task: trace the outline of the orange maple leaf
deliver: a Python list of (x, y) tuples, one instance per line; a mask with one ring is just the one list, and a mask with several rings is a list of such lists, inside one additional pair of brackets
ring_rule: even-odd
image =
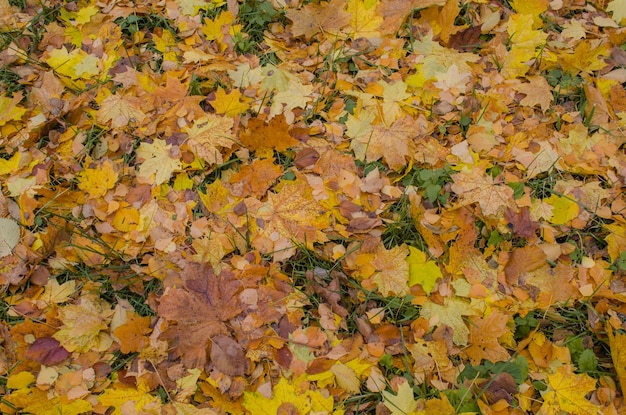
[(511, 356), (504, 347), (500, 345), (498, 339), (509, 331), (506, 326), (510, 316), (496, 310), (484, 318), (475, 317), (471, 319), (470, 330), (470, 346), (464, 350), (473, 365), (478, 365), (484, 359), (492, 362), (507, 361)]

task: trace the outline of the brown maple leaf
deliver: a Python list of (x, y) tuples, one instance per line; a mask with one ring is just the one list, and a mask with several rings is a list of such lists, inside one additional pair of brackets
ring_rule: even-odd
[(351, 14), (344, 10), (346, 5), (346, 0), (331, 0), (330, 2), (326, 2), (319, 4), (308, 4), (297, 11), (292, 9), (286, 11), (286, 17), (293, 22), (291, 31), (294, 36), (303, 36), (308, 40), (314, 35), (320, 32), (334, 34), (340, 33), (338, 32), (350, 23)]
[(508, 207), (505, 213), (505, 218), (512, 228), (513, 233), (518, 237), (529, 238), (534, 237), (540, 225), (530, 219), (530, 211), (528, 207), (522, 207), (518, 213)]
[(183, 364), (187, 367), (203, 367), (207, 362), (207, 347), (212, 338), (219, 334), (228, 335), (229, 331), (226, 322), (244, 310), (238, 296), (242, 286), (240, 282), (234, 279), (233, 274), (227, 271), (223, 271), (217, 276), (209, 264), (189, 263), (184, 269), (181, 275), (184, 282), (184, 288), (169, 288), (161, 298), (157, 314), (171, 324), (160, 337), (168, 341), (175, 357), (180, 357)]

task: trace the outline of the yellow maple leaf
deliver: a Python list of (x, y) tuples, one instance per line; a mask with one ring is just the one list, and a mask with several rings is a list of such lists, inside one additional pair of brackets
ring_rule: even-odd
[(533, 16), (529, 14), (512, 14), (508, 21), (507, 29), (512, 45), (502, 64), (502, 72), (505, 77), (511, 79), (519, 76), (523, 76), (529, 69), (527, 62), (537, 57), (541, 46), (545, 45), (547, 38), (547, 34), (540, 30), (533, 30)]
[(194, 121), (194, 124), (185, 128), (185, 132), (190, 136), (187, 142), (187, 147), (201, 159), (209, 163), (209, 165), (223, 163), (223, 157), (221, 153), (221, 149), (226, 148), (230, 148), (237, 142), (233, 135), (232, 130), (234, 123), (233, 119), (229, 117), (223, 117), (213, 114), (208, 114)]
[(397, 395), (387, 391), (382, 391), (383, 401), (384, 406), (390, 411), (391, 415), (405, 415), (414, 413), (417, 409), (417, 403), (414, 398), (413, 390), (408, 381), (406, 381), (398, 386)]
[(469, 303), (460, 298), (452, 297), (445, 300), (443, 305), (437, 304), (429, 300), (423, 305), (420, 312), (420, 316), (430, 321), (430, 325), (437, 326), (444, 324), (450, 327), (454, 330), (453, 337), (453, 343), (463, 346), (467, 345), (470, 332), (463, 317), (468, 316), (477, 315), (476, 311), (471, 308)]
[(257, 415), (274, 415), (282, 413), (296, 413), (304, 415), (311, 413), (331, 413), (334, 405), (334, 400), (332, 396), (324, 397), (320, 391), (316, 391), (308, 390), (304, 391), (298, 390), (295, 386), (291, 384), (282, 376), (278, 383), (274, 386), (272, 398), (267, 398), (259, 392), (244, 392), (244, 397), (243, 406), (251, 413)]
[(16, 373), (12, 373), (8, 378), (6, 383), (6, 387), (10, 389), (22, 389), (26, 388), (36, 380), (35, 376), (31, 373), (26, 371)]
[(460, 11), (459, 2), (454, 0), (447, 0), (442, 8), (436, 7), (429, 7), (421, 11), (422, 18), (428, 25), (432, 27), (433, 33), (441, 38), (444, 43), (448, 43), (450, 36), (464, 29), (467, 26), (456, 26), (454, 23)]
[(118, 174), (115, 170), (110, 160), (105, 160), (100, 167), (92, 168), (87, 168), (77, 175), (79, 181), (78, 188), (86, 192), (93, 198), (99, 198), (104, 196), (109, 190), (114, 188), (118, 178)]
[(122, 232), (129, 232), (135, 230), (138, 226), (140, 222), (140, 215), (138, 210), (126, 202), (121, 202), (113, 217), (112, 223), (113, 227)]
[(549, 4), (549, 0), (512, 0), (511, 5), (516, 12), (520, 14), (530, 14), (533, 18), (533, 29), (537, 29), (541, 26), (542, 20), (540, 15), (548, 9)]
[(150, 316), (142, 317), (134, 313), (128, 313), (126, 322), (115, 329), (113, 333), (120, 343), (120, 349), (122, 353), (126, 353), (139, 352), (146, 348), (149, 343), (148, 335), (153, 331), (149, 326), (151, 321)]
[(515, 208), (513, 197), (513, 191), (509, 186), (502, 184), (496, 184), (491, 176), (486, 174), (477, 167), (470, 168), (464, 168), (458, 173), (451, 176), (454, 182), (451, 187), (452, 191), (460, 196), (459, 205), (464, 206), (473, 203), (478, 203), (481, 209), (482, 213), (488, 216), (493, 216), (501, 214), (508, 207)]
[[(18, 105), (22, 98), (22, 93), (15, 93), (12, 98), (4, 96), (0, 96), (0, 126), (4, 126), (7, 122), (21, 120), (22, 117), (28, 110)], [(19, 157), (18, 160), (19, 163)]]
[(55, 278), (50, 278), (48, 282), (45, 287), (45, 291), (44, 292), (39, 299), (45, 305), (60, 304), (68, 301), (72, 294), (76, 293), (76, 284), (75, 280), (71, 280), (67, 281), (60, 285)]
[(129, 94), (121, 95), (115, 94), (107, 97), (100, 103), (100, 107), (96, 113), (96, 120), (101, 124), (105, 125), (109, 124), (113, 128), (125, 127), (130, 123), (140, 125), (147, 117), (141, 108), (141, 99)]
[(361, 37), (366, 38), (372, 38), (380, 36), (379, 29), (384, 20), (377, 12), (378, 0), (349, 0), (347, 6), (346, 11), (351, 14), (350, 23), (350, 37), (353, 39), (357, 39)]
[(169, 180), (173, 172), (182, 169), (182, 162), (177, 158), (172, 157), (169, 150), (172, 150), (172, 145), (166, 144), (165, 140), (156, 139), (151, 143), (142, 142), (137, 150), (137, 155), (142, 162), (139, 168), (138, 181), (144, 183), (152, 183), (159, 185), (164, 183)]
[(610, 47), (606, 44), (593, 44), (588, 40), (583, 40), (575, 46), (573, 54), (567, 51), (561, 52), (556, 54), (556, 58), (559, 65), (566, 71), (573, 75), (581, 73), (590, 73), (604, 68), (607, 64), (601, 57), (610, 55)]
[(217, 114), (223, 114), (229, 117), (233, 117), (237, 115), (245, 113), (250, 107), (251, 98), (243, 97), (239, 89), (235, 88), (228, 94), (223, 88), (219, 88), (215, 93), (215, 100), (211, 101), (211, 105)]
[(330, 226), (329, 214), (313, 199), (312, 190), (306, 181), (299, 179), (293, 181), (283, 181), (276, 188), (276, 193), (268, 193), (268, 204), (272, 210), (272, 215), (271, 219), (275, 228), (283, 235), (289, 238), (294, 237), (303, 242), (307, 241), (312, 243), (324, 239), (316, 232)]
[(100, 73), (99, 60), (96, 56), (88, 54), (81, 49), (74, 49), (70, 52), (63, 46), (59, 49), (54, 49), (48, 52), (48, 58), (43, 60), (57, 73), (67, 76), (72, 80), (83, 79), (87, 80), (95, 77)]
[(150, 395), (150, 388), (140, 379), (137, 388), (131, 387), (125, 385), (119, 384), (105, 390), (103, 394), (98, 397), (98, 401), (105, 406), (114, 408), (112, 415), (120, 415), (128, 413), (138, 413), (141, 411), (158, 411), (161, 405), (159, 398)]
[(615, 368), (622, 392), (623, 395), (626, 391), (626, 335), (621, 333), (615, 333), (610, 324), (607, 324), (607, 331), (612, 360)]
[(226, 11), (219, 14), (216, 18), (212, 20), (207, 18), (204, 19), (204, 24), (201, 28), (201, 31), (205, 36), (207, 40), (215, 40), (221, 43), (226, 33), (228, 33), (230, 25), (232, 24), (235, 18), (233, 14), (229, 11)]
[(586, 399), (585, 396), (596, 388), (596, 380), (585, 374), (574, 374), (571, 365), (563, 365), (558, 368), (554, 374), (548, 375), (548, 388), (543, 394), (543, 404), (538, 413), (541, 415), (553, 415), (564, 413), (576, 415), (588, 415), (598, 413), (599, 407)]
[(177, 61), (177, 55), (176, 51), (177, 47), (177, 42), (175, 37), (173, 33), (169, 30), (163, 30), (161, 36), (157, 33), (153, 34), (153, 40), (155, 45), (155, 49), (163, 54), (163, 59), (167, 61)]
[(409, 246), (409, 256), (405, 259), (409, 265), (409, 278), (408, 285), (412, 286), (416, 284), (420, 284), (422, 288), (428, 295), (435, 286), (437, 280), (443, 277), (440, 269), (437, 265), (435, 261), (427, 260), (425, 253), (412, 246)]
[(569, 197), (555, 195), (557, 194), (553, 194), (548, 198), (543, 201), (553, 207), (552, 215), (549, 219), (550, 222), (557, 225), (562, 225), (567, 223), (579, 215), (579, 207), (577, 201)]
[(291, 30), (294, 37), (303, 36), (308, 40), (317, 33), (321, 32), (328, 35), (338, 35), (343, 28), (351, 23), (351, 14), (345, 11), (346, 0), (333, 0), (319, 4), (311, 3), (307, 4), (298, 10), (290, 9), (286, 9), (286, 17), (293, 22)]
[(616, 222), (611, 224), (603, 225), (610, 233), (604, 238), (608, 245), (607, 250), (610, 256), (613, 261), (617, 260), (620, 256), (622, 252), (626, 251), (626, 221), (618, 216), (616, 216)]
[(110, 336), (104, 331), (108, 329), (110, 319), (113, 314), (110, 304), (93, 295), (84, 295), (81, 299), (79, 304), (72, 304), (59, 308), (59, 318), (64, 324), (60, 330), (54, 333), (53, 337), (58, 340), (65, 349), (71, 352), (87, 352), (92, 349), (99, 351), (103, 351), (109, 348), (112, 343)]
[(41, 415), (77, 415), (91, 412), (92, 408), (92, 404), (84, 399), (76, 399), (70, 400), (59, 397), (50, 398), (42, 394), (44, 396), (33, 396), (32, 403), (23, 408), (25, 412)]
[[(20, 160), (22, 159), (22, 154), (20, 151), (16, 151), (9, 159), (0, 159), (0, 175), (5, 175), (10, 174), (16, 172), (20, 164)], [(3, 125), (1, 120), (0, 122), (0, 126)], [(2, 110), (0, 110), (0, 114), (3, 114)], [(0, 106), (2, 105), (0, 102)]]

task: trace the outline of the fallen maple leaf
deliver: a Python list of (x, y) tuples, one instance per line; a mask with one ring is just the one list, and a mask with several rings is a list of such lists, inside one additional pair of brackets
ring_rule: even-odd
[(467, 346), (470, 332), (464, 320), (463, 316), (472, 316), (478, 314), (469, 305), (469, 303), (460, 298), (452, 297), (445, 300), (444, 305), (437, 304), (429, 300), (422, 307), (420, 313), (420, 317), (430, 321), (433, 326), (439, 326), (445, 324), (454, 330), (453, 337), (454, 344), (462, 346)]
[(141, 352), (149, 343), (148, 335), (153, 331), (149, 326), (151, 321), (150, 317), (142, 317), (133, 313), (128, 315), (126, 322), (115, 329), (113, 333), (116, 338), (120, 341), (120, 349), (122, 353)]
[(550, 108), (550, 106), (554, 99), (551, 87), (543, 76), (528, 76), (529, 83), (520, 84), (513, 87), (515, 90), (526, 95), (520, 102), (521, 105), (532, 107), (538, 104), (543, 112), (544, 112)]
[(477, 318), (475, 317), (471, 319), (470, 330), (469, 347), (464, 350), (473, 365), (478, 365), (483, 359), (492, 362), (506, 361), (510, 359), (510, 354), (500, 343), (498, 339), (509, 331), (507, 328), (507, 323), (510, 319), (508, 315), (495, 310), (486, 317)]
[(376, 284), (380, 293), (384, 296), (397, 296), (402, 297), (408, 294), (409, 289), (408, 285), (409, 275), (409, 265), (407, 261), (409, 250), (405, 244), (386, 250), (382, 244), (375, 253), (375, 258), (371, 261), (371, 265), (375, 268), (375, 273), (371, 276), (371, 280)]
[(396, 394), (386, 391), (382, 391), (383, 403), (388, 410), (390, 411), (391, 415), (407, 415), (415, 412), (417, 408), (417, 403), (414, 398), (413, 390), (408, 381), (405, 381), (399, 385)]
[(93, 349), (99, 351), (106, 350), (112, 344), (112, 340), (106, 331), (108, 329), (110, 320), (113, 314), (110, 304), (94, 295), (84, 295), (77, 305), (72, 304), (59, 308), (59, 319), (65, 324), (52, 336), (59, 341), (64, 348), (71, 352), (87, 352)]
[(140, 182), (159, 185), (164, 183), (170, 179), (173, 172), (182, 169), (182, 163), (176, 155), (171, 153), (174, 146), (167, 144), (164, 140), (156, 139), (151, 143), (142, 142), (137, 150), (137, 155), (142, 162), (139, 168), (139, 173), (137, 177)]
[(134, 412), (149, 410), (158, 410), (162, 404), (157, 397), (150, 395), (150, 389), (144, 382), (140, 380), (136, 388), (125, 385), (119, 384), (112, 388), (108, 388), (98, 398), (99, 403), (107, 407), (113, 407), (112, 415), (121, 415)]
[(188, 134), (187, 146), (200, 158), (209, 163), (209, 165), (218, 164), (223, 162), (222, 149), (229, 149), (237, 142), (232, 134), (232, 129), (234, 122), (232, 118), (219, 116), (212, 114), (208, 114), (194, 121), (193, 125), (185, 127), (184, 131)]
[[(171, 323), (167, 329), (161, 334), (161, 338), (168, 341), (171, 346), (173, 355), (181, 358), (182, 363), (189, 368), (202, 368), (207, 362), (207, 347), (212, 338), (218, 334), (227, 335), (229, 331), (225, 322), (239, 314), (244, 309), (239, 299), (238, 294), (242, 288), (240, 282), (234, 279), (232, 273), (224, 271), (216, 275), (210, 265), (206, 264), (188, 263), (184, 270), (184, 288), (169, 288), (160, 299), (157, 311), (159, 315)], [(231, 361), (218, 363), (219, 365), (237, 367), (235, 360), (239, 358), (237, 354), (233, 354)], [(214, 354), (222, 358), (231, 358), (228, 354)]]
[(571, 365), (563, 365), (558, 368), (554, 374), (548, 375), (547, 379), (548, 389), (542, 394), (544, 401), (538, 413), (541, 415), (556, 415), (564, 412), (575, 415), (586, 415), (598, 413), (599, 407), (589, 401), (584, 397), (590, 392), (595, 390), (596, 380), (585, 374), (574, 374)]
[(335, 35), (339, 34), (341, 30), (350, 23), (351, 13), (345, 11), (346, 4), (346, 0), (330, 0), (332, 1), (319, 4), (312, 3), (306, 5), (299, 10), (289, 9), (286, 12), (286, 17), (294, 23), (290, 30), (294, 36), (303, 36), (308, 40), (316, 34), (322, 32), (326, 34)]
[(105, 160), (100, 166), (93, 168), (87, 168), (78, 174), (79, 183), (78, 184), (79, 189), (83, 190), (93, 198), (99, 198), (105, 195), (110, 190), (114, 188), (118, 178), (118, 174), (115, 170), (110, 160)]

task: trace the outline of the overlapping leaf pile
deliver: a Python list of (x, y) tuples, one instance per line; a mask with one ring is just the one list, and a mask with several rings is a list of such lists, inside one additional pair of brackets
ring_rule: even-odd
[(618, 413), (626, 386), (625, 325), (626, 222), (624, 132), (626, 125), (626, 4), (621, 0), (594, 3), (574, 0), (472, 1), (418, 0), (244, 1), (165, 0), (158, 2), (0, 0), (0, 175), (2, 179), (0, 284), (3, 288), (0, 366), (3, 413), (230, 414), (455, 413)]

